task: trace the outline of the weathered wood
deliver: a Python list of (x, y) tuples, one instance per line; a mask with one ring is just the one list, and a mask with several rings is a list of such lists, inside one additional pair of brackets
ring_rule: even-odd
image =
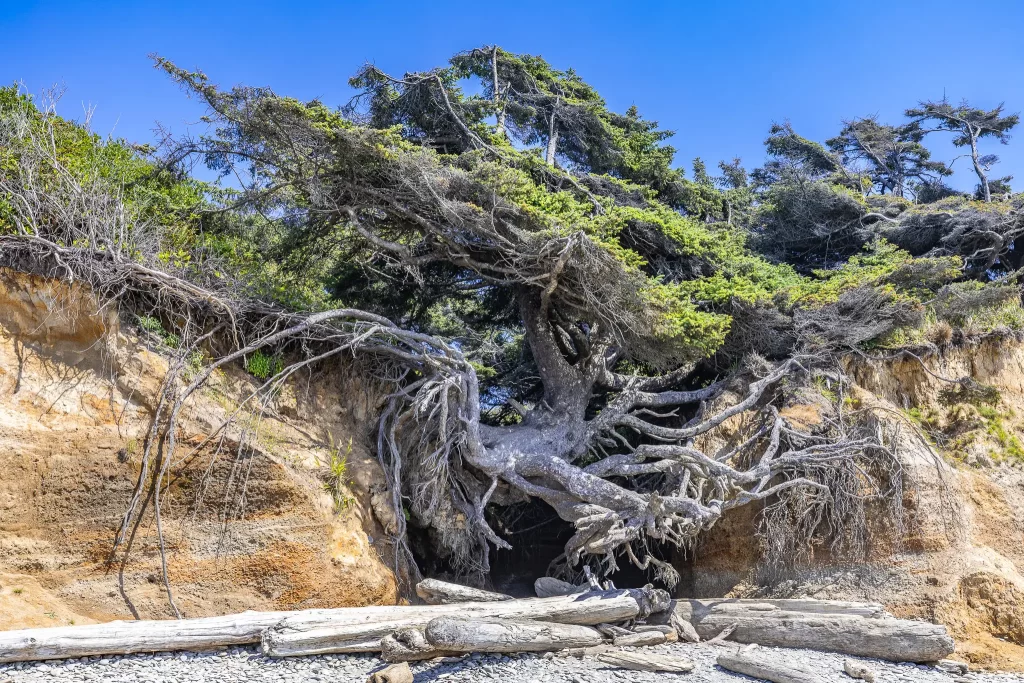
[(182, 650), (201, 650), (219, 646), (259, 642), (261, 632), (295, 612), (246, 612), (239, 614), (195, 619), (119, 621), (91, 625), (0, 631), (0, 663), (80, 657), (84, 656)]
[(702, 638), (713, 637), (732, 624), (737, 626), (729, 639), (741, 643), (757, 643), (765, 646), (804, 648), (833, 651), (845, 654), (898, 661), (927, 662), (939, 660), (953, 652), (955, 644), (942, 625), (889, 618), (866, 618), (845, 614), (806, 614), (777, 610), (744, 614), (732, 610), (723, 612), (712, 611), (704, 615), (694, 614), (694, 627)]
[[(146, 620), (63, 627), (0, 631), (0, 663), (103, 655), (182, 650), (200, 650), (229, 645), (258, 643), (264, 632), (282, 624), (283, 652), (305, 641), (320, 647), (335, 641), (337, 649), (326, 648), (323, 652), (379, 652), (381, 638), (397, 628), (425, 625), (430, 619), (446, 614), (462, 614), (467, 616), (542, 619), (561, 622), (590, 624), (636, 618), (641, 612), (641, 603), (651, 602), (642, 592), (623, 590), (553, 598), (430, 606), (385, 606), (310, 610), (287, 612), (248, 612), (224, 616), (176, 620)], [(265, 646), (273, 653), (276, 637), (271, 637)]]
[(447, 657), (458, 654), (462, 654), (442, 650), (434, 646), (427, 641), (422, 627), (411, 627), (397, 630), (381, 639), (381, 653), (384, 660), (390, 662), (404, 662)]
[(596, 657), (602, 662), (620, 668), (632, 670), (651, 672), (684, 673), (692, 672), (695, 668), (693, 662), (684, 658), (627, 651), (600, 652)]
[(618, 647), (643, 647), (663, 644), (667, 642), (667, 635), (659, 631), (647, 631), (620, 635), (613, 638), (613, 644)]
[(418, 596), (430, 605), (436, 605), (475, 602), (496, 602), (514, 600), (511, 596), (499, 593), (478, 589), (434, 579), (425, 579), (417, 584), (415, 589)]
[(672, 600), (668, 609), (647, 619), (649, 623), (668, 624), (672, 623), (672, 616), (676, 615), (680, 620), (692, 623), (711, 612), (718, 613), (758, 614), (782, 612), (794, 612), (807, 615), (822, 614), (836, 614), (874, 618), (884, 618), (889, 616), (882, 605), (875, 603), (868, 603), (806, 599), (680, 599)]
[(875, 672), (867, 666), (859, 662), (849, 659), (845, 659), (843, 663), (843, 668), (845, 673), (852, 678), (863, 680), (869, 683), (875, 683)]
[(368, 683), (413, 683), (413, 675), (408, 664), (403, 662), (403, 663), (389, 666), (384, 669), (374, 673), (368, 678)]
[(640, 614), (645, 592), (637, 590), (619, 590), (546, 598), (537, 598), (485, 603), (467, 603), (446, 605), (390, 608), (387, 614), (373, 619), (353, 619), (339, 610), (328, 619), (306, 619), (301, 615), (286, 618), (262, 635), (262, 650), (270, 656), (295, 656), (317, 654), (379, 651), (382, 637), (399, 629), (425, 625), (436, 617), (448, 615), (484, 619), (491, 618), (537, 620), (571, 624), (591, 625), (632, 619)]
[(729, 653), (720, 655), (717, 659), (717, 664), (724, 669), (756, 678), (764, 679), (773, 683), (824, 683), (822, 678), (809, 669), (792, 663), (784, 663), (767, 659), (764, 653), (755, 652)]
[(534, 582), (534, 587), (537, 597), (548, 597), (569, 595), (586, 592), (590, 590), (590, 586), (579, 586), (551, 577), (540, 577)]
[(933, 666), (946, 673), (957, 676), (962, 676), (967, 674), (969, 670), (968, 664), (960, 661), (945, 659), (933, 662)]
[(571, 648), (584, 648), (603, 644), (604, 638), (597, 629), (587, 626), (527, 620), (495, 619), (468, 619), (451, 616), (443, 616), (430, 621), (424, 629), (426, 640), (437, 649), (452, 652), (476, 652), (499, 653), (522, 652), (548, 652)]

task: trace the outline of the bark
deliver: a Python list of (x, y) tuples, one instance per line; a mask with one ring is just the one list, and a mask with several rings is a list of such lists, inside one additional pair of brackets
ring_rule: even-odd
[(434, 618), (426, 627), (424, 633), (427, 641), (439, 650), (457, 652), (509, 653), (518, 652), (546, 652), (572, 648), (590, 647), (602, 644), (604, 639), (600, 631), (587, 626), (525, 620), (495, 619), (468, 619), (450, 616)]
[(638, 671), (676, 673), (688, 673), (693, 671), (695, 667), (693, 662), (684, 658), (625, 651), (603, 652), (597, 655), (599, 661), (615, 667)]
[(717, 664), (727, 670), (776, 683), (824, 683), (823, 679), (812, 671), (794, 664), (785, 664), (765, 659), (765, 657), (756, 653), (745, 653), (723, 654), (718, 657)]
[(330, 619), (306, 619), (301, 616), (285, 619), (264, 634), (262, 641), (264, 654), (278, 657), (333, 653), (380, 651), (382, 638), (399, 629), (426, 626), (432, 619), (442, 616), (455, 616), (484, 619), (495, 618), (547, 621), (570, 624), (591, 625), (635, 618), (649, 608), (642, 591), (628, 591), (622, 590), (540, 599), (530, 599), (483, 603), (467, 603), (420, 607), (392, 607), (381, 619), (349, 618), (344, 614), (333, 614)]
[(453, 583), (444, 582), (436, 579), (425, 579), (416, 585), (416, 594), (429, 605), (437, 605), (470, 602), (495, 602), (513, 600), (511, 596), (499, 593), (477, 589)]

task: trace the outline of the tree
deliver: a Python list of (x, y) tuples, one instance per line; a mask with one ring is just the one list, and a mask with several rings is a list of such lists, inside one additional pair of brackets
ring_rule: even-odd
[[(436, 535), (438, 549), (464, 570), (487, 572), (488, 544), (506, 545), (487, 523), (484, 511), (489, 502), (539, 498), (576, 529), (564, 556), (569, 565), (596, 555), (612, 570), (621, 557), (671, 576), (671, 568), (649, 550), (648, 541), (679, 544), (708, 529), (730, 508), (792, 492), (823, 505), (831, 494), (819, 476), (872, 450), (873, 440), (848, 435), (842, 426), (827, 434), (805, 434), (788, 425), (772, 405), (783, 379), (800, 377), (810, 359), (798, 357), (755, 363), (756, 375), (746, 383), (727, 375), (700, 387), (689, 385), (699, 361), (721, 345), (729, 331), (729, 317), (720, 309), (732, 300), (769, 301), (776, 290), (797, 278), (789, 269), (772, 265), (745, 250), (741, 235), (714, 230), (654, 200), (650, 189), (539, 163), (532, 153), (491, 143), (468, 113), (479, 110), (439, 75), (385, 79), (397, 97), (372, 95), (367, 126), (314, 102), (300, 103), (256, 88), (217, 89), (205, 77), (158, 62), (172, 77), (207, 104), (216, 129), (206, 137), (178, 140), (170, 156), (176, 160), (195, 155), (233, 168), (246, 181), (241, 199), (249, 209), (271, 217), (270, 206), (286, 217), (273, 225), (313, 254), (340, 244), (355, 245), (349, 256), (428, 290), (470, 291), (473, 308), (521, 337), (537, 388), (529, 401), (510, 400), (512, 386), (482, 392), (474, 345), (450, 342), (427, 326), (405, 330), (388, 323), (359, 343), (352, 334), (338, 335), (349, 351), (388, 358), (396, 385), (381, 420), (379, 443), (399, 517), (404, 509)], [(507, 130), (537, 129), (552, 113), (567, 156), (584, 150), (563, 109), (597, 102), (596, 96), (571, 95), (545, 79), (580, 85), (572, 74), (542, 75), (537, 61), (510, 55), (498, 64), (498, 92), (507, 92)], [(760, 425), (753, 436), (727, 453), (706, 453), (698, 439), (743, 412)], [(430, 117), (410, 117), (417, 125), (393, 129), (378, 113), (429, 80)], [(516, 65), (515, 76), (502, 88), (502, 63)], [(446, 145), (452, 131), (461, 131), (461, 153)], [(347, 310), (346, 318), (370, 321), (375, 314)], [(507, 403), (512, 408), (496, 420), (489, 407)], [(730, 387), (740, 393), (734, 401), (723, 398)]]
[(912, 182), (935, 182), (937, 178), (952, 174), (945, 164), (930, 160), (931, 153), (921, 143), (925, 134), (918, 121), (898, 127), (881, 124), (873, 116), (846, 121), (840, 135), (827, 141), (829, 148), (841, 156), (844, 165), (866, 164), (869, 179), (883, 194), (888, 190), (898, 197), (903, 197), (913, 190)]
[(1003, 103), (988, 111), (970, 106), (965, 100), (955, 107), (944, 97), (941, 101), (922, 101), (917, 108), (907, 109), (906, 114), (915, 123), (920, 125), (930, 121), (937, 124), (936, 128), (926, 129), (921, 127), (921, 133), (940, 131), (950, 132), (954, 134), (953, 144), (958, 147), (970, 147), (969, 154), (982, 190), (981, 194), (985, 202), (991, 202), (991, 191), (988, 175), (993, 165), (998, 162), (998, 156), (993, 154), (981, 154), (978, 143), (984, 138), (994, 138), (1002, 144), (1008, 144), (1010, 138), (1009, 131), (1019, 123), (1019, 114), (1003, 115)]

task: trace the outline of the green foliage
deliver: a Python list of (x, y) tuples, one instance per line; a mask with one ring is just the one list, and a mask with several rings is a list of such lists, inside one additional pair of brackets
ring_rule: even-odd
[(331, 495), (337, 514), (345, 511), (356, 501), (347, 491), (352, 482), (348, 479), (348, 460), (352, 452), (352, 442), (351, 438), (343, 450), (341, 446), (334, 444), (333, 436), (329, 435), (328, 456), (325, 464), (326, 471), (322, 485), (324, 490)]
[(246, 357), (245, 367), (247, 371), (256, 378), (261, 380), (265, 380), (280, 374), (284, 369), (284, 364), (282, 358), (276, 355), (268, 356), (258, 349)]

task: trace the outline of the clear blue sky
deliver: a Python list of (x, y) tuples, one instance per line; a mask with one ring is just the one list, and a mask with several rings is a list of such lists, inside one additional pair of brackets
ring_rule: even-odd
[[(643, 114), (676, 131), (677, 163), (700, 156), (710, 163), (740, 155), (749, 169), (763, 160), (763, 140), (771, 121), (789, 119), (801, 134), (821, 141), (835, 134), (842, 119), (877, 113), (884, 120), (897, 121), (903, 109), (923, 98), (965, 98), (986, 109), (1004, 100), (1010, 112), (1024, 110), (1024, 0), (992, 0), (980, 5), (942, 0), (873, 2), (792, 1), (612, 2), (567, 0), (476, 2), (240, 2), (230, 1), (112, 2), (0, 0), (0, 82), (22, 81), (34, 94), (57, 82), (67, 86), (60, 113), (78, 119), (84, 104), (95, 106), (94, 128), (137, 141), (150, 141), (155, 121), (181, 131), (201, 110), (151, 66), (146, 54), (156, 51), (185, 67), (200, 67), (222, 86), (238, 83), (269, 86), (279, 93), (341, 104), (351, 95), (345, 81), (361, 63), (371, 60), (387, 71), (421, 70), (443, 63), (452, 52), (495, 42), (512, 51), (541, 54), (557, 67), (573, 67), (619, 111), (635, 103)], [(997, 175), (1015, 174), (1017, 189), (1024, 189), (1024, 124), (1009, 147), (988, 146), (1004, 158)], [(929, 142), (936, 158), (947, 160), (956, 154), (944, 137)], [(975, 183), (962, 159), (953, 184), (967, 189)]]

